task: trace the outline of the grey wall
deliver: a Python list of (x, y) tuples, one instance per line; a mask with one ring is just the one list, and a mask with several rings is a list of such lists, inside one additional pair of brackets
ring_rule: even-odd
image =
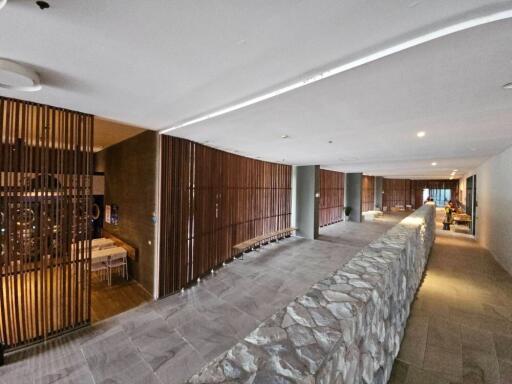
[[(497, 261), (512, 275), (512, 176), (512, 147), (502, 153), (490, 159), (480, 166), (473, 174), (477, 174), (477, 187), (476, 194), (478, 206), (476, 210), (476, 236), (481, 245), (490, 250)], [(466, 191), (465, 184), (465, 178), (471, 174), (464, 176), (464, 182), (460, 183), (462, 184), (464, 200)]]
[(137, 261), (129, 261), (130, 275), (136, 279), (148, 292), (153, 293), (155, 246), (154, 242), (156, 226), (151, 219), (156, 209), (156, 173), (157, 133), (153, 131), (147, 131), (106, 149), (99, 158), (103, 163), (105, 175), (105, 204), (117, 204), (119, 208), (119, 225), (104, 224), (105, 229), (137, 249)]
[(320, 166), (312, 165), (314, 166), (294, 166), (292, 172), (292, 224), (297, 228), (297, 235), (310, 239), (314, 239), (318, 237), (319, 225), (319, 197), (316, 196), (320, 190), (319, 180)]
[(375, 179), (375, 209), (380, 210), (382, 210), (382, 203), (383, 195), (382, 197), (383, 185), (383, 177), (376, 176)]
[(362, 222), (362, 173), (345, 173), (345, 207), (349, 206), (353, 209), (350, 215), (350, 220), (356, 222)]

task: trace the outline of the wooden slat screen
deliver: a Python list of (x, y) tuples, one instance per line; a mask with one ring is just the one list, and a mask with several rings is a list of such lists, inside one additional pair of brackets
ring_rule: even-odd
[(90, 249), (91, 229), (90, 225), (92, 177), (93, 117), (89, 115), (37, 104), (0, 97), (0, 134), (3, 142), (0, 148), (0, 248), (0, 341), (10, 349), (23, 346), (89, 323), (90, 317)]
[(362, 212), (370, 211), (375, 209), (375, 177), (371, 176), (364, 175), (362, 181)]
[(160, 278), (159, 296), (163, 296), (174, 292), (188, 285), (202, 275), (231, 258), (233, 245), (257, 236), (289, 227), (291, 216), (291, 166), (260, 161), (228, 153), (183, 139), (162, 135), (161, 194)]
[(383, 206), (391, 207), (411, 205), (412, 209), (419, 208), (423, 203), (423, 188), (434, 189), (452, 189), (452, 196), (458, 196), (458, 180), (420, 180), (398, 179), (391, 179), (383, 178)]
[(423, 203), (423, 189), (427, 188), (430, 189), (451, 189), (452, 199), (458, 199), (459, 193), (459, 184), (458, 180), (413, 180), (411, 186), (411, 195), (416, 203), (415, 205), (418, 209)]
[(344, 174), (340, 172), (320, 169), (320, 191), (319, 214), (319, 223), (320, 227), (335, 223), (341, 221), (343, 217), (344, 199)]
[(389, 210), (392, 207), (401, 207), (405, 208), (406, 205), (411, 204), (412, 206), (411, 197), (411, 180), (405, 179), (390, 179), (384, 178), (383, 181), (383, 207), (388, 207)]

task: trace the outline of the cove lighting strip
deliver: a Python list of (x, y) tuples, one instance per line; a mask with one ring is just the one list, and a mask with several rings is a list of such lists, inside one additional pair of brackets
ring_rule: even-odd
[(163, 134), (227, 114), (272, 98), (305, 86), (350, 70), (397, 53), (437, 39), (443, 37), (479, 26), (498, 21), (512, 18), (512, 9), (510, 9), (458, 23), (414, 38), (363, 57), (338, 66), (289, 85), (278, 89), (216, 111), (211, 113), (194, 118), (161, 130), (159, 133)]

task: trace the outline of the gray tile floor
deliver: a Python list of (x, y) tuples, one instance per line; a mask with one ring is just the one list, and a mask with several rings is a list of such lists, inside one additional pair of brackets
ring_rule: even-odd
[(413, 304), (398, 358), (395, 363), (390, 384), (512, 384), (512, 276), (499, 266), (488, 251), (479, 246), (475, 240), (462, 236), (457, 236), (449, 232), (439, 231), (428, 263), (424, 280)]
[(231, 347), (253, 330), (263, 320), (304, 292), (313, 284), (348, 261), (364, 246), (381, 235), (402, 217), (394, 215), (371, 223), (339, 223), (322, 229), (319, 240), (314, 241), (297, 238), (290, 238), (245, 255), (244, 259), (227, 265), (185, 292), (155, 302), (149, 303), (88, 328), (54, 340), (8, 357), (8, 364), (0, 369), (0, 384), (31, 383), (145, 383), (181, 383), (210, 360)]

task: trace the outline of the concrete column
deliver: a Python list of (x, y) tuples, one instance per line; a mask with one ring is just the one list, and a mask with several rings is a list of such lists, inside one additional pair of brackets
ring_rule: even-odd
[(320, 167), (315, 166), (293, 166), (292, 173), (292, 213), (291, 217), (292, 225), (297, 228), (297, 235), (309, 239), (315, 239), (318, 237), (319, 225), (319, 211)]
[(383, 190), (383, 177), (375, 176), (375, 209), (378, 210), (382, 210), (382, 204), (383, 198), (382, 194)]
[(350, 221), (358, 222), (362, 222), (362, 173), (345, 173), (345, 200), (344, 205), (352, 208), (350, 216)]

